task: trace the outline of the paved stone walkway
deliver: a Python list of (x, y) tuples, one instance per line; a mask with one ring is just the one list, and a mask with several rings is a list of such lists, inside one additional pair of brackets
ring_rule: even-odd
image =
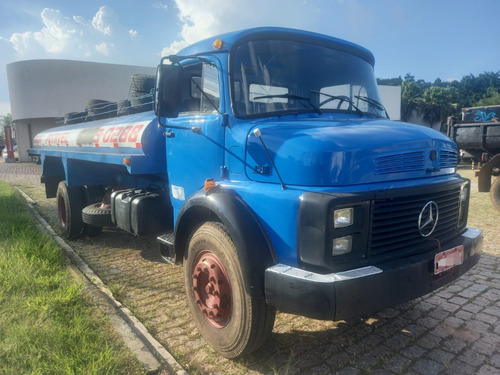
[[(500, 215), (493, 211), (488, 196), (475, 193), (474, 186), (469, 224), (485, 230), (484, 254), (479, 264), (467, 274), (452, 284), (417, 300), (361, 318), (338, 322), (319, 321), (282, 313), (278, 314), (271, 339), (253, 355), (240, 361), (232, 361), (222, 358), (206, 345), (196, 331), (185, 302), (181, 267), (164, 264), (160, 261), (153, 238), (137, 238), (117, 230), (105, 230), (101, 236), (93, 239), (81, 238), (69, 243), (110, 288), (116, 297), (131, 309), (157, 339), (175, 356), (188, 372), (202, 374), (420, 374), (444, 374), (449, 375), (474, 374), (491, 375), (500, 373)], [(55, 200), (45, 200), (42, 187), (31, 173), (39, 173), (38, 167), (30, 165), (13, 166), (0, 163), (0, 179), (26, 185), (29, 195), (38, 201), (43, 215), (50, 218), (55, 212)]]

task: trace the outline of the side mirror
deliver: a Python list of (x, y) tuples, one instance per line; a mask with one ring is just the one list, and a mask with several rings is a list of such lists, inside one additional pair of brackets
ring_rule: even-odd
[(179, 111), (181, 81), (183, 74), (183, 69), (178, 65), (165, 65), (162, 60), (157, 69), (155, 96), (155, 114), (160, 118), (166, 117), (169, 118), (174, 118), (178, 117)]

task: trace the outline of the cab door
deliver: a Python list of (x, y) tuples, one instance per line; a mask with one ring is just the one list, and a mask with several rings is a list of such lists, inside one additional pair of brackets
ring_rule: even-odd
[(178, 212), (187, 199), (197, 191), (203, 188), (204, 182), (207, 178), (220, 179), (221, 169), (225, 164), (224, 159), (224, 135), (223, 116), (220, 109), (221, 97), (221, 89), (219, 69), (215, 64), (194, 60), (183, 64), (183, 77), (179, 89), (179, 114), (177, 118), (167, 119), (165, 128), (167, 168), (171, 200), (174, 210), (174, 220), (176, 220)]

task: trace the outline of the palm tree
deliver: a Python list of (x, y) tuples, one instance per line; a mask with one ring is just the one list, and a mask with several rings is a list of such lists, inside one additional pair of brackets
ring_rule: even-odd
[(4, 146), (3, 145), (5, 144), (4, 133), (4, 126), (8, 126), (8, 125), (12, 126), (13, 124), (12, 117), (10, 113), (7, 114), (3, 116), (0, 116), (0, 145)]

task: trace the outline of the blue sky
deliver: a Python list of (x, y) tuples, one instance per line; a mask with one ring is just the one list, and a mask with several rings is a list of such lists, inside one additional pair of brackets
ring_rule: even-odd
[(187, 44), (224, 32), (258, 26), (281, 26), (303, 29), (335, 36), (362, 45), (373, 52), (376, 59), (375, 71), (378, 78), (393, 78), (410, 73), (417, 78), (432, 82), (437, 78), (444, 80), (460, 79), (467, 74), (477, 75), (485, 71), (500, 72), (500, 48), (498, 44), (500, 33), (497, 27), (500, 4), (499, 0), (87, 0), (83, 1), (53, 0), (10, 0), (0, 2), (0, 116), (10, 112), (9, 97), (5, 66), (11, 62), (32, 59), (70, 59), (135, 65), (156, 66), (162, 54), (174, 53)]

